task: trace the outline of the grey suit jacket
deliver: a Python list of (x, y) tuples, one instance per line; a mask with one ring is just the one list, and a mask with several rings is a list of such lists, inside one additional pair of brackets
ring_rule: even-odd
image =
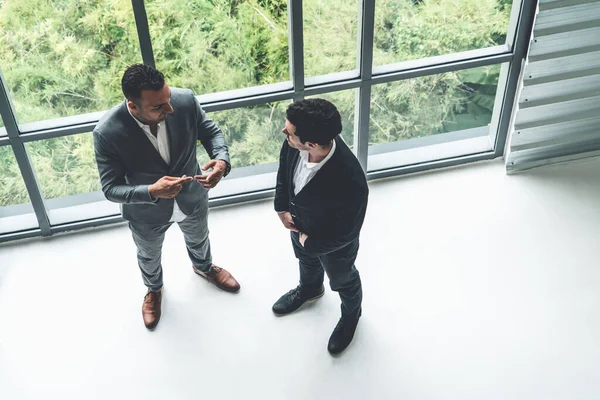
[(93, 132), (96, 159), (103, 191), (108, 200), (122, 204), (121, 209), (124, 219), (134, 222), (148, 224), (162, 224), (168, 222), (172, 215), (175, 200), (184, 214), (189, 215), (199, 206), (208, 200), (208, 191), (196, 181), (187, 182), (175, 199), (152, 199), (148, 190), (150, 185), (166, 175), (177, 177), (184, 175), (193, 176), (201, 173), (196, 156), (196, 141), (200, 140), (211, 159), (225, 160), (228, 166), (226, 174), (229, 172), (230, 166), (227, 144), (221, 131), (205, 113), (191, 91), (187, 89), (171, 88), (171, 104), (174, 110), (166, 119), (170, 152), (170, 164), (165, 163), (143, 131), (129, 113), (125, 101), (107, 112), (98, 123)]

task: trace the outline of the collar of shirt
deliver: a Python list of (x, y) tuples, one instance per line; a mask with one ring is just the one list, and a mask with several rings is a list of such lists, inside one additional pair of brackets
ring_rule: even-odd
[[(127, 105), (126, 106), (126, 107), (129, 113), (134, 120), (138, 125), (141, 128), (146, 132), (152, 135), (149, 125), (143, 123), (136, 118), (131, 112), (131, 111)], [(157, 126), (157, 132), (161, 127), (161, 123), (158, 123)]]
[(313, 163), (308, 161), (309, 157), (309, 155), (308, 151), (301, 150), (300, 155), (304, 164), (306, 168), (310, 169), (314, 169), (314, 171), (318, 171), (332, 156), (336, 148), (336, 142), (334, 138), (333, 143), (331, 149), (325, 158), (318, 163)]

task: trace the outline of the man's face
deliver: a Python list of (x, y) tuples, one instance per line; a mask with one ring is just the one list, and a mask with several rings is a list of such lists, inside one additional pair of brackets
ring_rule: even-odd
[(304, 143), (304, 144), (300, 141), (299, 137), (295, 135), (296, 127), (286, 119), (285, 123), (285, 127), (282, 129), (282, 133), (286, 135), (287, 141), (290, 146), (299, 150), (303, 150), (307, 151), (311, 149), (309, 142)]
[(162, 89), (157, 91), (149, 90), (143, 90), (141, 93), (141, 97), (138, 103), (132, 101), (128, 101), (129, 107), (133, 114), (143, 122), (148, 123), (159, 123), (165, 120), (169, 114), (173, 112), (170, 102), (171, 92), (166, 82)]

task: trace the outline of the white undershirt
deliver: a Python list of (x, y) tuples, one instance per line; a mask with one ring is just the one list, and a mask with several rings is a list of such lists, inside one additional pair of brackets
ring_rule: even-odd
[(310, 181), (325, 164), (332, 156), (336, 148), (336, 143), (334, 139), (332, 146), (326, 157), (318, 163), (313, 163), (309, 162), (309, 152), (307, 151), (301, 150), (297, 166), (294, 175), (294, 192), (296, 196)]
[[(157, 136), (155, 137), (152, 133), (149, 125), (144, 124), (134, 117), (128, 106), (127, 108), (131, 116), (145, 133), (147, 137), (168, 166), (170, 163), (170, 152), (166, 122), (164, 121), (161, 123), (157, 124)], [(175, 200), (174, 204), (173, 213), (169, 222), (179, 222), (184, 220), (187, 216), (182, 212)]]

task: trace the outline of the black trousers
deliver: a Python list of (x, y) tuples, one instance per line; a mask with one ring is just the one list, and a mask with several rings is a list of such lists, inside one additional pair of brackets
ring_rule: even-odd
[(327, 273), (330, 283), (331, 290), (338, 292), (342, 303), (341, 308), (342, 315), (347, 316), (356, 316), (360, 309), (362, 301), (362, 287), (359, 273), (354, 264), (357, 256), (359, 245), (359, 240), (358, 238), (339, 249), (333, 252), (323, 255), (317, 256), (306, 251), (299, 241), (299, 234), (295, 232), (291, 232), (291, 237), (295, 255), (299, 259), (300, 275), (300, 286), (309, 290), (318, 290), (324, 282), (324, 273)]

